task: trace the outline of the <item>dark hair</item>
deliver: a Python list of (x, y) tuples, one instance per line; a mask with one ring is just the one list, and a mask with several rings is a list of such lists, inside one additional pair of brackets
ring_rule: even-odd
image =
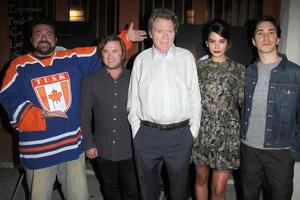
[(110, 35), (108, 36), (107, 36), (99, 43), (97, 47), (98, 47), (98, 52), (101, 54), (105, 46), (108, 42), (114, 41), (119, 42), (120, 46), (121, 46), (122, 54), (122, 65), (124, 61), (125, 63), (126, 57), (126, 47), (123, 41), (116, 35)]
[(207, 24), (204, 33), (204, 42), (207, 41), (208, 41), (209, 35), (212, 32), (214, 32), (222, 37), (227, 40), (229, 46), (230, 42), (230, 38), (231, 38), (229, 27), (227, 23), (223, 20), (219, 19), (215, 19)]
[(30, 28), (31, 30), (31, 35), (32, 35), (34, 27), (38, 25), (47, 25), (49, 26), (53, 29), (55, 37), (56, 35), (56, 28), (55, 24), (52, 20), (46, 19), (38, 19), (33, 21), (32, 20)]
[(268, 22), (272, 23), (275, 28), (276, 29), (278, 38), (281, 38), (281, 30), (280, 26), (275, 19), (271, 16), (263, 16), (261, 17), (256, 19), (253, 24), (252, 33), (252, 38), (254, 38), (256, 33), (257, 27), (260, 23), (264, 22)]
[(179, 27), (179, 23), (177, 15), (172, 11), (168, 9), (162, 8), (156, 8), (158, 9), (154, 9), (148, 21), (148, 31), (150, 31), (151, 32), (153, 28), (153, 22), (157, 19), (155, 18), (160, 18), (169, 20), (173, 20), (172, 21), (174, 25), (174, 30), (176, 34)]

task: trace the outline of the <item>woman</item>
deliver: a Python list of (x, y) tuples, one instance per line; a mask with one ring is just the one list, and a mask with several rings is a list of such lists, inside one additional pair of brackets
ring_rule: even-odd
[(224, 21), (217, 20), (210, 22), (204, 35), (207, 47), (211, 55), (208, 59), (197, 62), (197, 68), (202, 101), (202, 111), (201, 124), (198, 137), (195, 142), (193, 150), (192, 158), (196, 166), (196, 181), (195, 186), (196, 196), (198, 200), (203, 200), (208, 199), (208, 190), (207, 186), (210, 168), (212, 172), (211, 199), (216, 200), (225, 198), (225, 191), (228, 179), (233, 169), (239, 168), (239, 151), (240, 141), (239, 137), (240, 121), (240, 116), (239, 112), (243, 100), (244, 74), (245, 67), (238, 63), (231, 61), (225, 54), (230, 45), (230, 34), (228, 26)]

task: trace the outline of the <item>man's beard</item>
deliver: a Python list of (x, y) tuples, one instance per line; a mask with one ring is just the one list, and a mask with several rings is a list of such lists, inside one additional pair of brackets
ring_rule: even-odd
[[(51, 46), (52, 45), (48, 42), (41, 42), (35, 47), (33, 47), (34, 52), (35, 54), (39, 54), (41, 56), (47, 56), (51, 54), (54, 50), (55, 49), (55, 45), (53, 46)], [(49, 46), (48, 48), (44, 47), (40, 47), (40, 43), (41, 44), (43, 43), (47, 43)]]

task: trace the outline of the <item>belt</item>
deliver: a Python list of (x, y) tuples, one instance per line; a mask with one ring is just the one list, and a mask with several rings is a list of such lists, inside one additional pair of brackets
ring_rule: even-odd
[(169, 124), (160, 124), (148, 121), (143, 121), (142, 119), (141, 124), (147, 127), (159, 129), (157, 130), (171, 130), (179, 128), (186, 127), (189, 125), (189, 120), (186, 120), (181, 122)]

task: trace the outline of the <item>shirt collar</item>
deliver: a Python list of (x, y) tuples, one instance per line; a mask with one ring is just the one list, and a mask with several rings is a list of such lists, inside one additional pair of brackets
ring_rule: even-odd
[[(122, 79), (125, 77), (129, 76), (129, 71), (125, 68), (124, 67), (121, 73), (117, 79), (115, 80)], [(105, 67), (102, 68), (104, 74), (110, 78), (113, 79), (108, 71), (107, 71)]]
[(172, 44), (172, 45), (168, 51), (164, 53), (161, 53), (157, 51), (154, 45), (152, 47), (152, 58), (159, 57), (164, 57), (168, 55), (169, 54), (175, 55), (176, 53), (176, 48), (174, 44)]
[[(280, 53), (278, 52), (279, 57), (283, 58), (281, 60), (275, 68), (286, 68), (286, 63), (288, 60), (286, 55), (282, 53)], [(260, 62), (259, 58), (259, 56), (254, 63), (256, 67), (257, 67), (259, 60)]]

